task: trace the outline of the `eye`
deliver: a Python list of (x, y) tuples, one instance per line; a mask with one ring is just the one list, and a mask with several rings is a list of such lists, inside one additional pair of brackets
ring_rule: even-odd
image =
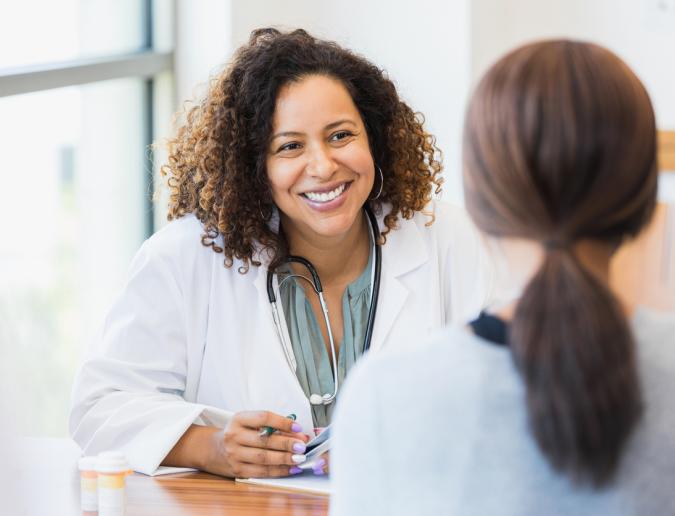
[(302, 146), (297, 142), (288, 142), (288, 143), (281, 145), (277, 150), (277, 152), (291, 151), (299, 149)]
[(352, 132), (345, 130), (341, 130), (330, 136), (331, 141), (340, 141), (345, 139), (354, 135)]

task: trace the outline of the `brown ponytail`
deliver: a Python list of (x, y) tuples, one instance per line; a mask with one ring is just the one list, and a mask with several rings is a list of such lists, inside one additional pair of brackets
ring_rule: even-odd
[(621, 308), (608, 288), (583, 268), (573, 253), (565, 249), (547, 250), (542, 267), (529, 284), (519, 302), (510, 330), (510, 339), (514, 360), (525, 382), (531, 427), (539, 446), (556, 469), (567, 472), (576, 479), (601, 484), (610, 478), (616, 467), (620, 451), (640, 413), (640, 391), (636, 373), (633, 340)]
[(606, 49), (591, 44), (567, 41), (550, 41), (525, 46), (505, 56), (490, 69), (477, 88), (467, 114), (464, 149), (466, 203), (472, 217), (482, 230), (492, 235), (528, 238), (541, 242), (545, 250), (541, 267), (531, 280), (520, 299), (509, 331), (512, 355), (525, 384), (527, 406), (532, 434), (551, 465), (574, 480), (600, 486), (609, 482), (617, 468), (622, 451), (642, 409), (633, 338), (622, 308), (606, 284), (583, 265), (575, 253), (575, 243), (586, 240), (615, 244), (638, 233), (653, 214), (656, 193), (655, 122), (649, 97), (638, 79), (622, 61)]

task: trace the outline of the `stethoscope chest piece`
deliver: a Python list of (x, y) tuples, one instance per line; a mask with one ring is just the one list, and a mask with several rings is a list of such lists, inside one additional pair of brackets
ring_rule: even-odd
[[(289, 278), (296, 277), (303, 279), (310, 283), (319, 298), (329, 338), (331, 351), (331, 362), (333, 371), (334, 383), (333, 393), (326, 393), (322, 395), (314, 393), (309, 396), (309, 403), (314, 406), (328, 405), (335, 401), (338, 391), (338, 365), (334, 340), (327, 309), (319, 276), (315, 268), (309, 260), (299, 256), (290, 256), (284, 260), (288, 263), (294, 262), (301, 264), (309, 271), (311, 278), (298, 274), (289, 274), (279, 283), (278, 287)], [(381, 267), (381, 249), (378, 243), (379, 229), (376, 218), (369, 209), (365, 208), (366, 215), (370, 223), (374, 252), (374, 261), (372, 279), (371, 300), (368, 315), (363, 349), (364, 353), (368, 351), (371, 342), (379, 292)], [(291, 346), (286, 340), (282, 327), (273, 284), (274, 269), (268, 269), (267, 274), (267, 289), (269, 301), (271, 305), (274, 322), (288, 362), (295, 373), (295, 369)]]

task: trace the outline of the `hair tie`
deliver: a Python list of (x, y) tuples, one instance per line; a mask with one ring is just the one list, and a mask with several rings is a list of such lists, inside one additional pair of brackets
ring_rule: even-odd
[(554, 239), (545, 240), (542, 245), (548, 250), (563, 250), (569, 248), (569, 240), (562, 238), (552, 238)]

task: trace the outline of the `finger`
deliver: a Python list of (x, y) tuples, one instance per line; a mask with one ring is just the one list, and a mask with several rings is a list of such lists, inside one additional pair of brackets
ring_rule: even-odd
[(277, 435), (289, 437), (300, 440), (306, 443), (310, 441), (311, 437), (306, 434), (300, 432), (300, 433), (275, 432), (273, 435)]
[(327, 463), (326, 459), (322, 457), (322, 458), (318, 459), (316, 463), (312, 466), (313, 473), (318, 476), (322, 475), (326, 473), (326, 469)]
[(241, 412), (237, 414), (242, 424), (250, 428), (259, 429), (265, 427), (270, 427), (282, 432), (291, 433), (297, 433), (302, 432), (302, 426), (293, 420), (275, 413), (268, 411), (253, 411), (249, 412)]
[(269, 466), (277, 466), (282, 465), (293, 466), (305, 462), (306, 458), (304, 454), (297, 454), (254, 447), (241, 447), (237, 453), (237, 460), (244, 463)]
[(239, 436), (239, 444), (249, 447), (289, 452), (295, 454), (303, 454), (306, 449), (306, 445), (304, 441), (296, 438), (297, 434), (280, 434), (276, 433), (268, 436), (252, 431), (246, 431)]

